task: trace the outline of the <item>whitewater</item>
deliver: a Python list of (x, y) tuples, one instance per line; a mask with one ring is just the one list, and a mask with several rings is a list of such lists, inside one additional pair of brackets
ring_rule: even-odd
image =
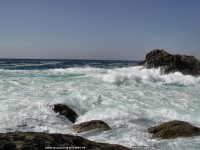
[[(123, 145), (130, 148), (133, 146), (154, 146), (158, 149), (169, 150), (184, 150), (182, 149), (196, 150), (200, 148), (200, 136), (185, 138), (170, 139), (164, 140), (152, 139), (150, 135), (147, 131), (148, 128), (158, 124), (176, 119), (189, 122), (196, 126), (200, 126), (200, 77), (196, 77), (188, 75), (184, 75), (179, 72), (173, 73), (166, 75), (161, 75), (159, 69), (148, 69), (132, 65), (135, 63), (126, 63), (120, 62), (113, 65), (112, 62), (106, 63), (93, 62), (84, 66), (84, 62), (76, 65), (68, 63), (68, 67), (60, 67), (60, 61), (45, 61), (39, 62), (34, 61), (30, 62), (11, 63), (0, 62), (0, 133), (23, 131), (27, 131), (69, 134), (82, 136), (82, 137), (99, 142), (103, 142)], [(72, 123), (52, 110), (53, 104), (64, 103), (73, 109), (79, 116), (75, 124), (92, 120), (101, 120), (107, 123), (113, 130), (100, 132), (94, 131), (95, 132), (76, 133), (70, 127)]]

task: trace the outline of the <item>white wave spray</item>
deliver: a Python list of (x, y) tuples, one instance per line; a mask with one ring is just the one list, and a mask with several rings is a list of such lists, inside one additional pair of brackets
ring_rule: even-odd
[(109, 69), (105, 69), (86, 67), (73, 67), (75, 68), (42, 70), (0, 70), (0, 100), (1, 104), (0, 109), (0, 132), (23, 131), (38, 131), (54, 133), (65, 133), (76, 134), (70, 128), (72, 123), (52, 111), (52, 105), (56, 103), (64, 103), (68, 105), (78, 113), (79, 117), (76, 123), (78, 123), (94, 119), (99, 119), (108, 123), (112, 130), (103, 132), (88, 133), (81, 133), (80, 135), (89, 139), (101, 142), (117, 143), (128, 147), (142, 145), (154, 145), (159, 149), (186, 149), (197, 149), (200, 145), (200, 137), (158, 141), (150, 138), (150, 136), (147, 132), (148, 128), (159, 123), (176, 119), (187, 121), (195, 125), (200, 126), (200, 103), (199, 99), (200, 95), (199, 91), (200, 87), (200, 78), (182, 75), (181, 73), (174, 73), (167, 75), (161, 75), (159, 69), (141, 69), (141, 67), (133, 67)]

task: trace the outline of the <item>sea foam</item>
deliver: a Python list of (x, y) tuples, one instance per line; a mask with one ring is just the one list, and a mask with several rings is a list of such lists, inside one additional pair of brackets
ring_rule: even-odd
[[(200, 137), (184, 138), (180, 138), (172, 140), (164, 140), (162, 141), (151, 139), (147, 131), (148, 128), (159, 123), (176, 119), (187, 121), (197, 126), (200, 126), (200, 103), (199, 98), (200, 78), (182, 74), (178, 72), (165, 75), (161, 75), (159, 69), (146, 69), (139, 67), (107, 68), (87, 67), (74, 67), (62, 69), (30, 70), (8, 70), (0, 69), (0, 100), (1, 104), (0, 109), (0, 132), (23, 131), (29, 131), (55, 133), (68, 133), (82, 136), (86, 138), (100, 142), (106, 142), (120, 144), (128, 147), (135, 146), (155, 146), (159, 149), (198, 149), (200, 146)], [(99, 119), (105, 121), (113, 130), (101, 132), (84, 133), (78, 134), (70, 129), (72, 123), (63, 117), (53, 112), (52, 108), (54, 103), (65, 103), (75, 111), (79, 116), (76, 123), (87, 121), (94, 119)]]

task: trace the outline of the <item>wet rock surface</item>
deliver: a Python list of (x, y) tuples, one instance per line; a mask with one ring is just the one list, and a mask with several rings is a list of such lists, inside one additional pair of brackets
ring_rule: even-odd
[(83, 132), (94, 130), (98, 130), (97, 129), (102, 131), (102, 130), (106, 131), (104, 130), (110, 130), (111, 128), (104, 122), (100, 120), (92, 120), (90, 121), (84, 122), (79, 124), (73, 125), (72, 128), (73, 129), (78, 133)]
[(166, 74), (176, 72), (178, 71), (186, 75), (190, 75), (199, 76), (200, 74), (200, 61), (198, 60), (193, 56), (179, 55), (180, 54), (174, 55), (173, 55), (163, 50), (162, 50), (157, 49), (153, 50), (147, 54), (145, 60), (138, 64), (138, 65), (142, 65), (148, 69), (161, 67), (161, 72), (162, 74)]
[(160, 124), (160, 125), (155, 126), (148, 129), (148, 132), (151, 133), (153, 138), (157, 138), (166, 139), (182, 137), (187, 137), (196, 136), (200, 135), (200, 128), (193, 125), (189, 123), (184, 121), (174, 120), (169, 122), (168, 122)]
[(62, 104), (54, 104), (54, 106), (53, 110), (57, 113), (58, 113), (63, 116), (64, 116), (68, 119), (73, 123), (75, 123), (76, 120), (78, 116), (71, 108), (66, 105)]
[(101, 143), (91, 141), (78, 136), (76, 136), (65, 134), (51, 134), (39, 132), (18, 132), (16, 133), (0, 133), (0, 149), (3, 150), (37, 150), (52, 149), (56, 149), (60, 148), (64, 149), (77, 149), (77, 146), (79, 149), (96, 150), (104, 150), (102, 149), (111, 150), (130, 150), (130, 149), (120, 145), (115, 144)]

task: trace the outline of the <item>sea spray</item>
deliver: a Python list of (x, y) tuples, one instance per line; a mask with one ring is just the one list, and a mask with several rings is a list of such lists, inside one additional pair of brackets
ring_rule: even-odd
[[(125, 66), (120, 68), (110, 62), (109, 67), (104, 67), (99, 64), (95, 64), (99, 66), (84, 65), (74, 67), (74, 65), (60, 68), (61, 62), (51, 63), (49, 61), (44, 70), (45, 63), (42, 62), (43, 69), (23, 69), (0, 69), (0, 99), (1, 103), (0, 110), (0, 132), (25, 131), (43, 132), (54, 133), (65, 133), (76, 134), (70, 128), (72, 123), (52, 110), (53, 104), (60, 103), (64, 103), (71, 107), (79, 116), (76, 123), (80, 123), (94, 119), (98, 119), (107, 123), (113, 129), (111, 130), (102, 132), (84, 133), (77, 134), (89, 139), (101, 142), (117, 143), (128, 147), (135, 146), (155, 146), (159, 149), (187, 149), (198, 149), (200, 146), (200, 137), (185, 138), (170, 140), (159, 141), (151, 138), (147, 131), (148, 128), (157, 124), (175, 119), (187, 121), (197, 126), (200, 126), (200, 120), (199, 113), (200, 103), (199, 98), (200, 78), (182, 74), (178, 72), (165, 75), (161, 75), (159, 69), (146, 69), (139, 67), (135, 67), (121, 63)], [(26, 62), (19, 67), (27, 66)], [(41, 63), (34, 63), (39, 67)], [(48, 69), (48, 65), (55, 65), (54, 67), (50, 66)]]

